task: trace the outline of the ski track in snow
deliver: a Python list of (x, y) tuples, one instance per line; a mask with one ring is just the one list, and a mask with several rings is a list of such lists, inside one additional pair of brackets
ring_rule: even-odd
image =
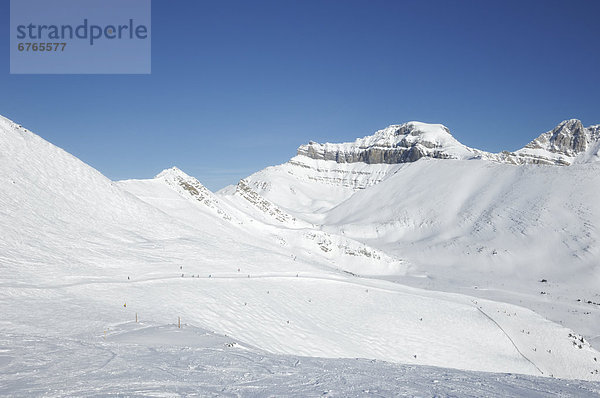
[(544, 373), (536, 364), (521, 352), (509, 334), (490, 316), (480, 308), (476, 307), (479, 311), (499, 328), (510, 341), (514, 347), (519, 353), (522, 357), (530, 363), (539, 371), (542, 376)]
[[(600, 383), (556, 379), (522, 375), (470, 372), (434, 367), (394, 364), (382, 361), (363, 359), (329, 359), (269, 354), (237, 343), (233, 339), (186, 325), (181, 330), (175, 325), (134, 324), (117, 325), (107, 337), (84, 343), (75, 339), (49, 339), (45, 336), (33, 336), (17, 341), (6, 335), (0, 337), (0, 368), (3, 377), (0, 381), (0, 395), (18, 397), (43, 395), (49, 397), (77, 396), (86, 397), (101, 396), (164, 397), (201, 396), (238, 397), (271, 396), (313, 397), (326, 395), (335, 397), (354, 396), (390, 397), (395, 396), (525, 397), (587, 397), (600, 395)], [(164, 339), (169, 335), (181, 340), (175, 347)], [(87, 365), (84, 369), (73, 368), (70, 363)]]

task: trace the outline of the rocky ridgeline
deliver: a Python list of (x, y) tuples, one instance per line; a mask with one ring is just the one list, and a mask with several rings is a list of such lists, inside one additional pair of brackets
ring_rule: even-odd
[(246, 180), (242, 179), (237, 183), (235, 194), (240, 196), (246, 200), (263, 213), (281, 223), (295, 223), (296, 219), (294, 217), (287, 213), (252, 189)]
[(425, 156), (441, 159), (453, 158), (441, 150), (428, 151), (419, 146), (389, 148), (373, 147), (353, 152), (319, 150), (317, 146), (312, 143), (298, 149), (298, 155), (303, 155), (314, 159), (331, 160), (341, 163), (351, 163), (362, 162), (370, 164), (377, 164), (381, 163), (392, 164), (413, 162)]
[(231, 216), (221, 208), (218, 200), (212, 192), (205, 187), (195, 178), (188, 175), (176, 167), (172, 167), (161, 172), (154, 178), (162, 180), (173, 189), (181, 195), (189, 199), (190, 198), (201, 203), (224, 219), (229, 221), (233, 220)]
[(392, 125), (369, 136), (357, 140), (353, 143), (333, 144), (320, 144), (312, 141), (299, 147), (297, 153), (313, 159), (334, 161), (338, 163), (396, 164), (413, 162), (425, 157), (440, 159), (485, 159), (502, 163), (525, 164), (571, 165), (577, 157), (585, 153), (600, 142), (600, 124), (585, 128), (579, 120), (571, 119), (561, 123), (553, 130), (542, 134), (520, 150), (513, 152), (504, 151), (497, 154), (487, 152), (465, 146), (452, 137), (446, 126), (412, 122), (401, 125)]
[(513, 158), (518, 163), (569, 165), (580, 155), (585, 153), (600, 141), (600, 125), (591, 126), (586, 129), (579, 120), (574, 119), (561, 122), (557, 127), (550, 131), (542, 134), (528, 144), (522, 149), (511, 155), (508, 159)]

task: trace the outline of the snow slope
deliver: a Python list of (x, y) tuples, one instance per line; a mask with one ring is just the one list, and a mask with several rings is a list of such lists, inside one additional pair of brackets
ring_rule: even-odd
[(218, 215), (217, 224), (224, 224), (235, 234), (243, 233), (251, 237), (253, 243), (272, 247), (276, 250), (283, 250), (295, 261), (300, 259), (313, 263), (316, 257), (323, 268), (366, 275), (384, 275), (405, 273), (406, 265), (401, 259), (392, 257), (380, 251), (351, 239), (317, 230), (311, 224), (295, 219), (264, 199), (253, 201), (258, 195), (254, 193), (250, 194), (245, 186), (242, 194), (219, 198), (203, 187), (199, 181), (175, 167), (162, 172), (152, 180), (130, 180), (117, 182), (119, 186), (181, 222), (191, 226), (208, 226), (215, 222), (210, 216)]
[[(600, 143), (598, 125), (584, 128), (578, 120), (567, 120), (548, 133), (543, 134), (522, 150), (512, 153), (468, 155), (442, 156), (425, 155), (417, 160), (394, 164), (340, 163), (340, 159), (323, 160), (301, 147), (297, 156), (284, 165), (268, 168), (245, 179), (263, 196), (297, 217), (309, 221), (322, 230), (357, 240), (393, 256), (400, 257), (411, 267), (407, 275), (387, 278), (423, 288), (466, 293), (527, 306), (547, 317), (579, 331), (596, 344), (600, 344), (600, 290), (598, 223), (600, 219), (597, 154)], [(462, 147), (450, 139), (448, 131), (442, 126), (409, 123), (390, 127), (351, 144), (309, 145), (320, 150), (355, 152), (374, 146), (392, 148), (407, 137), (402, 132), (410, 128), (417, 142), (439, 142), (431, 146), (450, 154), (450, 148)], [(346, 183), (355, 175), (360, 183)], [(218, 194), (226, 198), (227, 190)], [(322, 176), (343, 176), (337, 179)], [(319, 204), (309, 198), (319, 198)], [(521, 163), (540, 163), (544, 166)]]
[[(298, 155), (285, 164), (269, 167), (248, 177), (243, 180), (244, 187), (251, 190), (297, 220), (304, 220), (311, 224), (320, 222), (321, 215), (350, 197), (356, 191), (377, 184), (388, 175), (398, 169), (399, 165), (380, 164), (370, 165), (363, 163), (338, 163), (330, 161), (318, 160)], [(252, 212), (247, 203), (237, 194), (237, 186), (229, 186), (216, 193), (219, 198), (230, 201), (234, 205), (247, 212)]]
[[(598, 225), (600, 218), (600, 170), (597, 163), (558, 168), (539, 166), (513, 166), (477, 161), (450, 161), (422, 160), (407, 165), (398, 173), (374, 187), (357, 193), (328, 213), (323, 221), (325, 228), (362, 241), (391, 254), (400, 253), (413, 267), (414, 273), (445, 279), (456, 287), (435, 286), (444, 290), (485, 285), (493, 289), (513, 290), (519, 294), (511, 298), (507, 295), (494, 298), (521, 304), (525, 292), (536, 303), (534, 308), (555, 321), (563, 321), (592, 339), (600, 335), (600, 314), (594, 302), (599, 302), (600, 269), (597, 262), (600, 255)], [(552, 288), (538, 282), (544, 278), (555, 284)]]
[(48, 397), (113, 395), (137, 397), (158, 396), (282, 396), (293, 397), (322, 396), (423, 396), (506, 397), (593, 396), (600, 394), (600, 383), (587, 382), (520, 375), (457, 371), (451, 369), (399, 364), (363, 359), (329, 359), (270, 354), (242, 344), (234, 339), (185, 324), (180, 330), (174, 325), (158, 325), (146, 322), (114, 325), (92, 345), (87, 341), (40, 338), (15, 341), (8, 336), (0, 336), (0, 344), (4, 347), (0, 354), (0, 395), (14, 397), (43, 395)]
[(600, 253), (598, 246), (600, 237), (594, 223), (600, 216), (600, 168), (596, 163), (565, 168), (532, 166), (514, 166), (481, 161), (445, 161), (424, 159), (413, 164), (407, 164), (399, 172), (373, 187), (359, 192), (327, 213), (322, 223), (329, 226), (338, 226), (350, 237), (371, 238), (378, 242), (392, 243), (389, 249), (404, 252), (410, 251), (409, 244), (421, 253), (422, 261), (452, 265), (459, 263), (486, 265), (509, 264), (511, 268), (539, 273), (550, 264), (571, 264), (570, 268), (560, 267), (566, 272), (578, 271), (578, 267), (594, 266)]
[[(584, 339), (576, 343), (575, 332), (522, 307), (461, 295), (417, 289), (379, 279), (371, 279), (344, 272), (345, 256), (353, 256), (365, 275), (387, 261), (348, 254), (338, 235), (312, 230), (279, 227), (258, 221), (234, 222), (238, 208), (210, 195), (197, 200), (203, 189), (178, 172), (163, 174), (155, 181), (114, 183), (77, 159), (6, 119), (0, 119), (0, 229), (0, 302), (2, 347), (0, 369), (3, 375), (0, 390), (21, 395), (42, 390), (57, 395), (85, 390), (87, 380), (96, 383), (113, 378), (114, 365), (122, 377), (140, 377), (152, 356), (144, 346), (147, 337), (139, 334), (131, 338), (143, 347), (125, 353), (116, 342), (106, 345), (103, 332), (138, 318), (155, 325), (173, 324), (179, 316), (185, 324), (228, 336), (269, 353), (327, 358), (366, 358), (406, 364), (448, 367), (475, 371), (508, 372), (599, 381), (597, 353)], [(51, 391), (58, 384), (52, 362), (59, 359), (74, 374), (73, 385)], [(154, 351), (158, 362), (173, 367), (171, 358), (179, 352), (167, 337), (160, 336), (169, 348)], [(30, 382), (26, 375), (34, 368), (49, 379), (46, 391), (35, 376)], [(315, 235), (316, 250), (308, 250), (306, 233)], [(132, 374), (124, 371), (124, 361), (138, 370)], [(113, 388), (99, 385), (96, 393), (105, 394)], [(340, 362), (310, 360), (331, 367)], [(38, 348), (23, 358), (31, 343)], [(180, 189), (182, 180), (195, 189)], [(143, 199), (124, 190), (127, 185)], [(73, 352), (65, 361), (62, 352)], [(285, 241), (273, 239), (278, 233)], [(230, 209), (231, 219), (223, 216)], [(327, 237), (335, 243), (322, 242)]]

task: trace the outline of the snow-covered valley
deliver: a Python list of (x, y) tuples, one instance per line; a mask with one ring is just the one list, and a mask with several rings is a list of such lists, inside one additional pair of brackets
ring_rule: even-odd
[(43, 395), (296, 395), (387, 395), (540, 396), (555, 394), (587, 396), (600, 393), (600, 280), (598, 234), (600, 218), (596, 127), (583, 130), (569, 122), (556, 135), (575, 130), (578, 152), (567, 152), (563, 146), (548, 146), (543, 159), (560, 159), (553, 165), (516, 160), (520, 155), (489, 154), (462, 146), (440, 125), (417, 124), (388, 130), (358, 146), (395, 146), (394, 135), (403, 135), (396, 159), (411, 160), (399, 163), (368, 163), (363, 160), (388, 159), (379, 148), (363, 159), (359, 147), (341, 145), (333, 152), (357, 155), (332, 158), (315, 143), (311, 157), (305, 148), (289, 163), (265, 169), (215, 194), (177, 168), (167, 169), (154, 179), (113, 182), (79, 160), (5, 118), (0, 120), (0, 394), (12, 396)]

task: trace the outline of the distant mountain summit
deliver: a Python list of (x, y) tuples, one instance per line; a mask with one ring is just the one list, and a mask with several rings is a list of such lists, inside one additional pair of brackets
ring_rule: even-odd
[(522, 163), (554, 164), (561, 165), (569, 165), (573, 163), (577, 157), (587, 158), (584, 154), (595, 147), (600, 140), (600, 125), (591, 126), (587, 128), (583, 126), (580, 120), (575, 119), (571, 119), (561, 122), (558, 126), (552, 130), (542, 134), (528, 144), (522, 149), (515, 153)]
[(463, 145), (452, 136), (448, 128), (440, 124), (429, 124), (414, 121), (399, 125), (391, 125), (384, 129), (378, 131), (373, 135), (358, 139), (353, 143), (331, 144), (319, 144), (311, 141), (308, 145), (299, 146), (298, 155), (303, 155), (314, 159), (333, 160), (339, 163), (349, 163), (362, 162), (370, 164), (377, 164), (381, 163), (392, 164), (413, 162), (423, 157), (428, 157), (442, 159), (467, 159), (479, 156), (482, 152)]
[(551, 131), (542, 134), (520, 150), (513, 152), (504, 151), (497, 154), (487, 152), (465, 146), (453, 137), (448, 128), (440, 124), (430, 124), (414, 121), (399, 125), (391, 125), (368, 136), (357, 139), (354, 143), (320, 144), (312, 141), (298, 148), (297, 154), (318, 160), (330, 160), (339, 163), (396, 164), (413, 162), (425, 157), (440, 159), (484, 159), (503, 163), (524, 164), (570, 165), (579, 157), (581, 161), (591, 161), (597, 157), (583, 155), (588, 151), (596, 148), (600, 139), (600, 124), (585, 128), (578, 119), (565, 120)]

